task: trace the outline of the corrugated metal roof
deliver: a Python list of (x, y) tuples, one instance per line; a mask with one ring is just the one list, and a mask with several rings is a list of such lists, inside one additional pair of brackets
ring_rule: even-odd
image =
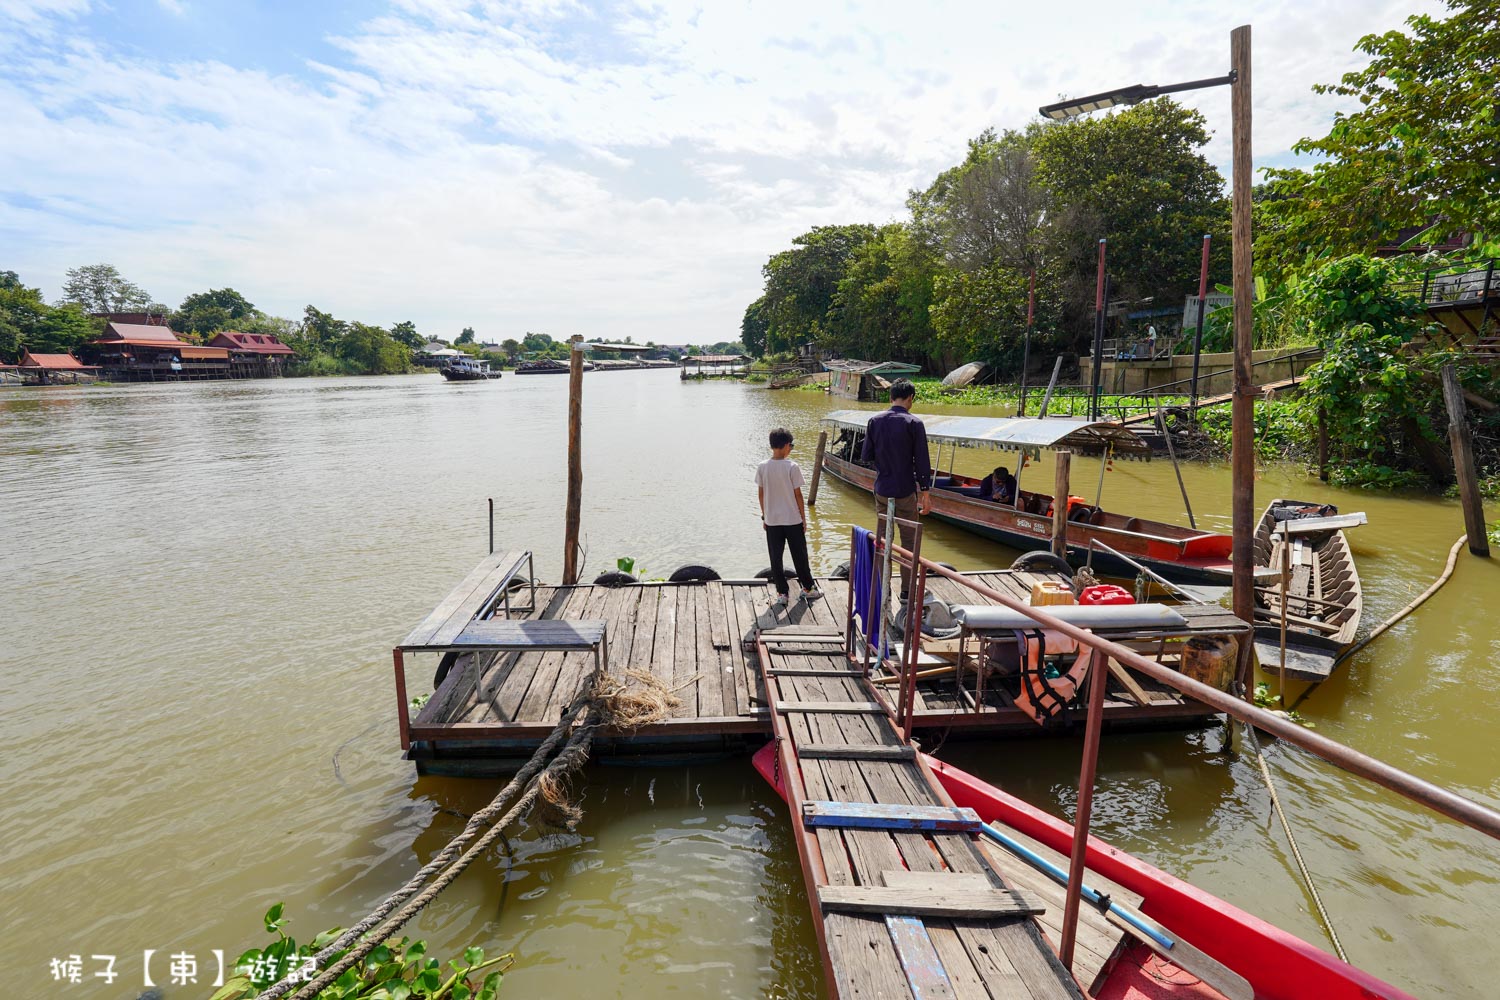
[(921, 371), (920, 366), (891, 361), (877, 362), (870, 362), (852, 359), (824, 361), (825, 370), (842, 371), (859, 374), (915, 374)]
[[(926, 414), (915, 414), (924, 424), (929, 440), (947, 442), (981, 448), (1036, 453), (1043, 449), (1068, 448), (1080, 451), (1100, 451), (1107, 443), (1119, 457), (1149, 460), (1151, 453), (1149, 445), (1128, 429), (1116, 423), (1067, 418), (995, 418)], [(822, 424), (863, 431), (869, 419), (881, 411), (839, 410), (822, 417)]]
[(211, 346), (223, 347), (242, 352), (264, 354), (294, 354), (293, 349), (282, 343), (274, 334), (254, 334), (235, 331), (224, 331), (215, 336), (210, 342)]
[(25, 351), (18, 367), (26, 368), (31, 367), (49, 370), (78, 370), (97, 366), (85, 366), (70, 354), (42, 354)]
[(140, 344), (156, 344), (164, 346), (178, 346), (183, 344), (168, 326), (133, 324), (110, 322), (99, 340), (108, 342), (125, 341)]

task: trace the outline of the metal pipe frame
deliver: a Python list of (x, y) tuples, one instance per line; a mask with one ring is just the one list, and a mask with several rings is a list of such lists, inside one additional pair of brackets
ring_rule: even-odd
[(920, 561), (929, 574), (937, 574), (1010, 609), (1023, 613), (1043, 627), (1060, 632), (1124, 665), (1208, 706), (1319, 757), (1348, 772), (1372, 782), (1495, 839), (1500, 839), (1500, 813), (1476, 802), (1321, 735), (1298, 724), (1257, 707), (1243, 699), (1194, 680), (1127, 647), (1057, 618), (1041, 606), (1032, 606), (924, 558)]

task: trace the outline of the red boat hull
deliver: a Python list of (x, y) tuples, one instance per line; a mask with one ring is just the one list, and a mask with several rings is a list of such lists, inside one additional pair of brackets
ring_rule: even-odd
[[(1087, 851), (1086, 867), (1142, 896), (1141, 911), (1173, 930), (1191, 929), (1191, 935), (1183, 934), (1192, 944), (1252, 983), (1258, 1000), (1373, 1000), (1414, 1000), (1410, 995), (1375, 978), (1296, 937), (1091, 836)], [(1071, 852), (1073, 833), (1071, 825), (1032, 806), (959, 769), (929, 756), (925, 760), (956, 805), (974, 809), (983, 820), (1019, 831), (1066, 855)], [(1128, 959), (1119, 962), (1097, 996), (1102, 999), (1217, 997), (1189, 977), (1181, 984), (1162, 981)], [(781, 794), (772, 742), (755, 754), (752, 762), (761, 775)], [(1136, 958), (1143, 959), (1149, 954), (1138, 945)]]

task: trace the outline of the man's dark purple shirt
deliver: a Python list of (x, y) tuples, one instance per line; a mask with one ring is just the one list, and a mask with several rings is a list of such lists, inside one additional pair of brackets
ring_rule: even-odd
[(876, 471), (875, 492), (882, 496), (899, 499), (910, 495), (918, 489), (929, 489), (933, 482), (924, 424), (904, 407), (893, 405), (887, 410), (868, 420), (862, 453), (863, 461), (874, 464)]

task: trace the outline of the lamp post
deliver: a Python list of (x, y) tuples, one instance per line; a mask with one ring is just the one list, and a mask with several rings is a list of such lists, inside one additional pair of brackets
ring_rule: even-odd
[[(1226, 76), (1164, 86), (1142, 84), (1042, 107), (1040, 114), (1059, 121), (1110, 107), (1133, 104), (1162, 95), (1225, 85), (1231, 86), (1232, 124), (1232, 257), (1234, 366), (1232, 406), (1233, 534), (1232, 560), (1233, 610), (1244, 621), (1253, 621), (1254, 428), (1253, 413), (1255, 388), (1252, 381), (1251, 356), (1253, 341), (1252, 306), (1253, 274), (1251, 248), (1251, 28), (1247, 25), (1234, 28), (1230, 37), (1230, 71)], [(1250, 649), (1240, 650), (1240, 681), (1249, 681)]]

